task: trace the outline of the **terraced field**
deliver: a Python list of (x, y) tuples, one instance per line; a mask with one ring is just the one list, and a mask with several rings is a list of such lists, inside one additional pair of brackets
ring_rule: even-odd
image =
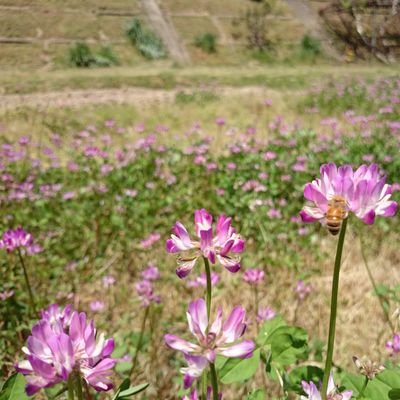
[[(57, 69), (68, 67), (68, 48), (77, 41), (86, 41), (95, 47), (104, 44), (111, 44), (122, 65), (127, 66), (145, 65), (147, 61), (133, 48), (124, 35), (124, 30), (128, 22), (135, 17), (148, 24), (149, 20), (139, 0), (96, 1), (60, 0), (0, 0), (0, 67), (7, 69), (13, 68), (26, 69), (36, 68)], [(260, 7), (258, 3), (247, 0), (223, 0), (219, 1), (201, 0), (196, 2), (181, 0), (157, 0), (165, 18), (177, 32), (181, 42), (185, 45), (193, 64), (213, 65), (218, 64), (242, 64), (252, 59), (246, 46), (246, 33), (244, 17), (247, 10)], [(307, 29), (290, 11), (283, 1), (276, 1), (273, 13), (269, 16), (268, 36), (274, 45), (273, 57), (289, 54), (297, 46)], [(218, 49), (217, 53), (210, 55), (198, 49), (193, 44), (197, 36), (206, 33), (213, 33), (217, 36)]]

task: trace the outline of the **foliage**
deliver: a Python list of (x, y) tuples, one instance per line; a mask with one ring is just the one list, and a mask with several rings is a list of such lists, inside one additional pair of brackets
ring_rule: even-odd
[(195, 103), (200, 106), (205, 104), (214, 102), (220, 98), (214, 92), (202, 90), (200, 91), (195, 91), (191, 92), (185, 91), (180, 91), (176, 94), (175, 99), (176, 104), (182, 105)]
[(246, 12), (244, 17), (247, 34), (247, 43), (249, 48), (255, 50), (264, 51), (270, 48), (272, 43), (269, 37), (267, 16), (271, 14), (272, 9), (269, 5), (269, 3), (265, 3), (262, 8), (256, 7), (248, 8)]
[(0, 392), (0, 400), (28, 400), (29, 398), (25, 392), (25, 385), (26, 383), (23, 375), (15, 373), (15, 374), (11, 375), (4, 384)]
[(76, 44), (72, 46), (69, 50), (69, 57), (71, 64), (72, 64), (78, 67), (88, 67), (92, 66), (94, 62), (94, 58), (89, 46), (85, 43), (81, 42), (77, 42)]
[(82, 42), (78, 42), (69, 49), (69, 59), (71, 64), (77, 67), (84, 68), (95, 67), (108, 67), (118, 64), (118, 60), (115, 54), (110, 46), (102, 46), (97, 53), (93, 53), (88, 44)]
[(308, 34), (304, 35), (301, 41), (300, 54), (300, 58), (304, 60), (310, 60), (315, 61), (316, 58), (322, 54), (321, 44), (319, 40), (316, 38)]
[(215, 34), (211, 33), (205, 33), (196, 37), (194, 45), (199, 48), (208, 53), (215, 53), (216, 51), (216, 41), (217, 39)]
[(138, 19), (134, 19), (128, 26), (126, 29), (126, 34), (131, 42), (145, 58), (152, 59), (158, 59), (166, 57), (166, 52), (165, 47), (161, 39), (154, 32), (147, 29), (143, 28), (141, 21)]

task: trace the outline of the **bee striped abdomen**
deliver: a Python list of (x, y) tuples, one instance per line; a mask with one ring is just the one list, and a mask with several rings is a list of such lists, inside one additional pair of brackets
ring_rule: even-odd
[(329, 231), (333, 235), (337, 235), (340, 231), (342, 224), (343, 220), (347, 217), (346, 202), (343, 198), (336, 197), (330, 200), (328, 204), (328, 209), (326, 213), (326, 225)]

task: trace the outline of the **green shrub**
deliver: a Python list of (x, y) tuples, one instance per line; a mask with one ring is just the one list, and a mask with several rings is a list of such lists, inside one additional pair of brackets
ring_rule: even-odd
[(95, 65), (97, 66), (101, 66), (106, 67), (119, 64), (119, 62), (118, 58), (110, 45), (102, 45), (97, 54), (96, 53), (94, 57), (95, 59)]
[(308, 34), (305, 34), (302, 39), (301, 43), (300, 54), (301, 58), (306, 59), (314, 59), (322, 54), (321, 45), (320, 41), (316, 38)]
[(89, 46), (85, 43), (81, 42), (78, 42), (69, 49), (69, 61), (72, 65), (80, 68), (101, 67), (107, 67), (118, 64), (118, 60), (115, 54), (110, 46), (106, 45), (101, 47), (97, 53), (93, 53)]
[(71, 64), (77, 67), (84, 67), (89, 68), (94, 62), (94, 57), (89, 46), (85, 43), (81, 42), (78, 42), (72, 46), (69, 50), (69, 60)]
[(216, 39), (217, 41), (216, 35), (215, 35), (211, 33), (205, 33), (196, 37), (194, 44), (197, 47), (208, 53), (215, 53), (216, 51)]
[(209, 91), (201, 90), (202, 91), (187, 92), (181, 91), (176, 94), (175, 99), (176, 104), (182, 105), (195, 103), (201, 106), (208, 103), (216, 101), (219, 99), (219, 96), (214, 93)]
[(163, 43), (161, 39), (153, 32), (149, 30), (144, 29), (141, 23), (138, 19), (134, 19), (129, 25), (126, 30), (126, 34), (131, 42), (138, 50), (143, 56), (149, 59), (158, 59), (166, 57), (166, 51)]

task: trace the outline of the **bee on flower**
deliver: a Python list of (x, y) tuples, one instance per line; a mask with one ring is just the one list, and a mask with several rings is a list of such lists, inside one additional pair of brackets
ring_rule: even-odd
[(377, 164), (361, 165), (356, 171), (349, 165), (337, 167), (334, 163), (322, 165), (320, 169), (321, 177), (305, 185), (304, 196), (311, 204), (304, 207), (300, 213), (303, 222), (308, 223), (319, 221), (334, 235), (339, 232), (343, 221), (351, 213), (368, 225), (373, 224), (376, 216), (391, 217), (397, 213), (397, 203), (391, 199), (392, 186), (386, 183), (386, 177), (380, 172)]

